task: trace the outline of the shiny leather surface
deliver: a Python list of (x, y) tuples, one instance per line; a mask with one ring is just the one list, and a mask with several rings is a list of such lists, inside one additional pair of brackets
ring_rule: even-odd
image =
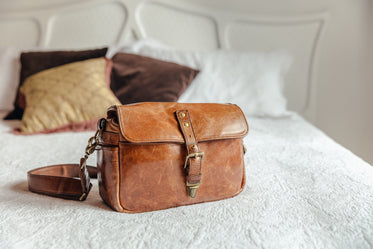
[(119, 176), (119, 172), (118, 147), (108, 147), (102, 146), (100, 150), (98, 150), (97, 159), (97, 168), (98, 172), (97, 176), (99, 184), (99, 192), (101, 197), (104, 201), (107, 204), (115, 210), (119, 211), (123, 211), (123, 209), (119, 202), (119, 183), (120, 179)]
[[(188, 155), (193, 153), (197, 153), (201, 152), (194, 132), (193, 123), (190, 118), (189, 110), (179, 110), (175, 112), (177, 120), (179, 124), (180, 130), (182, 133), (185, 141), (185, 145)], [(186, 175), (186, 183), (191, 184), (200, 184), (202, 177), (202, 169), (203, 159), (201, 155), (197, 157), (192, 157), (186, 162), (184, 164)]]
[[(53, 165), (45, 167), (34, 169), (28, 172), (28, 182), (29, 190), (36, 193), (43, 194), (66, 199), (79, 200), (83, 193), (82, 185), (82, 181), (78, 178), (81, 173), (79, 164), (62, 164), (60, 165)], [(87, 166), (88, 173), (91, 178), (96, 178), (97, 174), (97, 169), (91, 166)], [(89, 191), (92, 186), (87, 180), (87, 186), (85, 186)]]
[(245, 178), (242, 143), (242, 139), (231, 139), (200, 143), (200, 149), (205, 152), (202, 170), (203, 179), (198, 191), (196, 198), (192, 199), (187, 195), (185, 184), (185, 175), (183, 166), (186, 155), (186, 151), (184, 145), (174, 144), (169, 143), (159, 144), (136, 145), (125, 143), (120, 143), (119, 148), (119, 157), (121, 158), (119, 192), (120, 201), (123, 211), (138, 212), (143, 212), (190, 204), (218, 200), (234, 196), (242, 190)]
[[(185, 205), (218, 200), (235, 196), (242, 191), (245, 183), (245, 177), (242, 138), (248, 131), (246, 120), (238, 107), (233, 105), (207, 104), (150, 103), (149, 103), (137, 104), (110, 108), (106, 130), (103, 134), (100, 142), (103, 146), (98, 158), (100, 193), (105, 202), (115, 210), (128, 213), (150, 211)], [(185, 159), (188, 153), (199, 151), (206, 153), (200, 165), (200, 158), (193, 159), (196, 166), (192, 175), (202, 176), (202, 181), (195, 198), (190, 198), (187, 193), (186, 186), (186, 181), (188, 174), (184, 169)], [(176, 111), (187, 111), (189, 115), (184, 117), (179, 120)], [(184, 130), (179, 126), (185, 121), (189, 121), (191, 125)], [(209, 141), (198, 140), (201, 138), (211, 140)], [(117, 147), (113, 145), (118, 141)], [(130, 140), (126, 134), (130, 134)], [(205, 113), (209, 113), (206, 118)]]
[(195, 104), (173, 103), (141, 103), (122, 106), (117, 106), (118, 120), (121, 132), (125, 140), (135, 143), (154, 142), (173, 142), (184, 143), (184, 139), (180, 131), (178, 123), (175, 117), (175, 111), (187, 109), (190, 114), (190, 118), (194, 125), (194, 131), (198, 141), (207, 141), (216, 139), (241, 138), (247, 135), (248, 131), (248, 126), (244, 115), (238, 106), (230, 104)]
[[(102, 198), (110, 207), (117, 211), (130, 213), (150, 211), (185, 205), (218, 200), (235, 196), (242, 191), (245, 184), (245, 176), (242, 137), (246, 135), (248, 131), (246, 120), (238, 107), (233, 105), (205, 104), (151, 103), (144, 103), (122, 107), (109, 107), (105, 128), (99, 140), (98, 153), (98, 169), (99, 191)], [(28, 179), (30, 191), (73, 200), (84, 200), (87, 196), (91, 187), (90, 178), (96, 176), (96, 169), (85, 165), (83, 158), (80, 164), (70, 164), (56, 165), (35, 169), (28, 172)], [(196, 198), (187, 195), (186, 181), (193, 183), (201, 180), (202, 176), (202, 180)], [(200, 157), (189, 159), (189, 166), (185, 172), (184, 165), (187, 154), (196, 152), (204, 152), (203, 161)], [(184, 111), (187, 115), (178, 117), (177, 111)], [(189, 126), (181, 127), (185, 122), (189, 122)], [(127, 134), (131, 134), (131, 140), (127, 140)], [(136, 109), (128, 111), (132, 106)], [(172, 143), (167, 139), (173, 139)], [(137, 118), (134, 111), (138, 113)]]

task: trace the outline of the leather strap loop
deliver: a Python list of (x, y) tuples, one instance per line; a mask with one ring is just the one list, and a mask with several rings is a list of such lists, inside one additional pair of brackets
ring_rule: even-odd
[(86, 171), (81, 171), (81, 165), (77, 164), (61, 164), (59, 165), (53, 165), (34, 169), (28, 172), (28, 180), (29, 190), (36, 193), (72, 200), (84, 200), (87, 196), (92, 186), (89, 180), (91, 178), (97, 178), (97, 168), (90, 166), (85, 166)]
[(182, 133), (186, 144), (186, 148), (188, 153), (185, 164), (186, 166), (186, 182), (188, 194), (191, 198), (195, 198), (197, 190), (201, 182), (202, 176), (201, 172), (202, 168), (202, 164), (203, 154), (199, 149), (198, 142), (195, 135), (193, 128), (192, 122), (190, 118), (189, 111), (187, 110), (176, 110), (176, 116)]
[(106, 120), (103, 118), (98, 121), (98, 129), (93, 137), (89, 139), (85, 155), (80, 161), (80, 164), (64, 164), (47, 166), (35, 169), (28, 172), (28, 178), (29, 190), (33, 192), (52, 196), (67, 199), (84, 201), (87, 197), (92, 187), (90, 182), (90, 178), (97, 178), (97, 168), (85, 165), (89, 155), (93, 153), (98, 145), (98, 142), (101, 138), (102, 133), (106, 126)]

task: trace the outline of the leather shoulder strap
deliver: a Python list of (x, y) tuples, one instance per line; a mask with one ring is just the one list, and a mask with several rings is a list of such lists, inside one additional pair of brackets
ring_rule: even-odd
[(29, 190), (36, 193), (67, 199), (84, 201), (85, 200), (92, 186), (89, 179), (92, 178), (97, 178), (97, 168), (90, 166), (82, 166), (78, 164), (61, 164), (59, 165), (53, 165), (34, 169), (28, 172), (28, 182)]
[(86, 163), (89, 155), (93, 153), (98, 145), (98, 141), (106, 125), (106, 120), (101, 118), (98, 122), (98, 129), (94, 136), (89, 139), (86, 149), (85, 156), (80, 160), (80, 164), (67, 164), (53, 165), (34, 169), (28, 172), (28, 180), (29, 190), (33, 192), (47, 195), (61, 198), (82, 201), (86, 199), (92, 187), (90, 182), (90, 178), (97, 178), (97, 168), (91, 166), (87, 166)]

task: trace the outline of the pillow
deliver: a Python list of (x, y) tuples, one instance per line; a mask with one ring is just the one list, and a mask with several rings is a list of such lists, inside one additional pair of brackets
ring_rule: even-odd
[(173, 63), (171, 63), (133, 54), (122, 53), (118, 53), (112, 58), (113, 66), (111, 78), (111, 88), (122, 104), (126, 104), (140, 102), (176, 102), (180, 96), (187, 88), (198, 73), (196, 70)]
[(245, 114), (249, 116), (267, 116), (276, 117), (288, 115), (286, 104), (286, 99), (283, 95), (284, 75), (287, 71), (290, 64), (291, 58), (281, 53), (271, 53), (267, 54), (257, 53), (247, 53), (227, 51), (219, 51), (210, 53), (204, 59), (204, 64), (200, 74), (192, 85), (179, 100), (181, 102), (204, 102), (233, 103), (239, 105)]
[(271, 52), (259, 52), (225, 51), (220, 50), (214, 51), (190, 51), (173, 49), (152, 40), (145, 39), (128, 46), (120, 49), (123, 51), (135, 53), (172, 62), (176, 62), (188, 66), (194, 66), (201, 71), (191, 85), (179, 99), (178, 102), (204, 102), (233, 103), (239, 105), (246, 115), (253, 116), (269, 116), (276, 117), (288, 115), (286, 107), (286, 99), (282, 93), (284, 81), (284, 77), (290, 66), (292, 60), (291, 56), (286, 53), (277, 51)]
[(145, 38), (132, 43), (128, 43), (121, 45), (112, 46), (108, 48), (107, 57), (111, 59), (114, 54), (121, 52), (124, 52), (146, 56), (160, 60), (171, 62), (197, 69), (202, 69), (203, 57), (208, 54), (208, 51), (199, 51), (183, 50), (175, 49), (164, 44), (158, 41), (151, 38)]
[(18, 82), (19, 82), (19, 73), (20, 69), (19, 56), (20, 51), (15, 48), (0, 48), (0, 110), (5, 110), (10, 111), (13, 107), (13, 102), (16, 95)]
[(95, 123), (101, 117), (105, 117), (107, 108), (112, 105), (121, 104), (110, 90), (105, 81), (105, 72), (107, 62), (105, 58), (97, 58), (79, 62), (75, 62), (43, 71), (28, 77), (23, 85), (20, 89), (21, 93), (25, 95), (26, 106), (22, 120), (21, 133), (35, 133), (66, 130), (68, 127), (93, 128), (86, 125)]
[[(79, 51), (56, 51), (34, 52), (28, 52), (22, 53), (20, 57), (21, 65), (20, 80), (18, 88), (22, 86), (26, 78), (34, 74), (42, 71), (48, 69), (58, 66), (73, 62), (85, 60), (89, 59), (94, 58), (104, 57), (107, 51), (107, 48), (100, 49)], [(6, 116), (5, 119), (21, 119), (23, 114), (24, 106), (24, 100), (17, 90), (17, 96), (14, 103), (14, 107), (15, 109)]]

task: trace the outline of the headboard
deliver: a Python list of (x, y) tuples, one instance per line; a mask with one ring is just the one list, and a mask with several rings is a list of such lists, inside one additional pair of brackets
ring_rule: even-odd
[(324, 13), (319, 13), (293, 16), (277, 15), (255, 16), (241, 14), (226, 10), (220, 10), (204, 7), (194, 2), (171, 0), (156, 0), (152, 1), (140, 0), (93, 0), (61, 3), (37, 9), (16, 10), (8, 12), (0, 10), (0, 47), (7, 46), (15, 46), (26, 49), (35, 47), (57, 49), (67, 49), (90, 48), (117, 44), (125, 41), (148, 37), (152, 37), (178, 48), (191, 49), (216, 49), (220, 48), (253, 51), (284, 50), (290, 52), (294, 58), (292, 67), (286, 79), (285, 94), (287, 98), (289, 109), (297, 111), (311, 121), (315, 119), (315, 105), (318, 53), (328, 16)]

